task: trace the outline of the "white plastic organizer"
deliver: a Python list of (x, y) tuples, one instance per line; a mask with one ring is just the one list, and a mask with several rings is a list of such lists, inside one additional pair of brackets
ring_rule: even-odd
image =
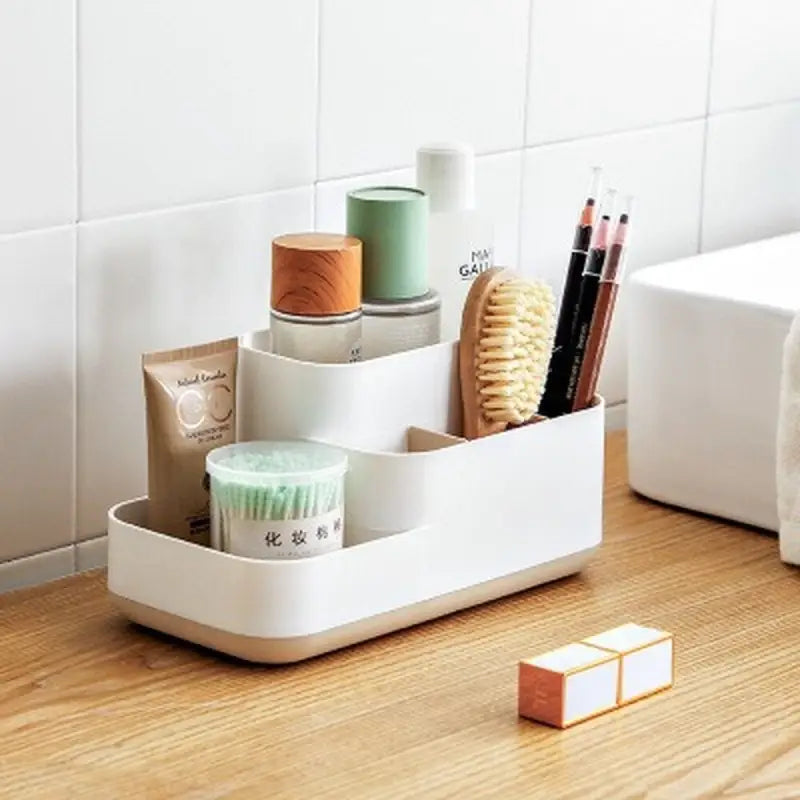
[(268, 333), (243, 336), (240, 355), (239, 440), (299, 438), (325, 442), (346, 449), (349, 460), (345, 500), (345, 548), (292, 562), (242, 558), (146, 530), (146, 497), (123, 503), (109, 510), (109, 590), (118, 606), (132, 621), (250, 661), (272, 663), (297, 661), (581, 571), (602, 540), (604, 409), (600, 397), (590, 409), (472, 441), (461, 440), (456, 343), (443, 344), (354, 364), (322, 365), (298, 362), (270, 354)]

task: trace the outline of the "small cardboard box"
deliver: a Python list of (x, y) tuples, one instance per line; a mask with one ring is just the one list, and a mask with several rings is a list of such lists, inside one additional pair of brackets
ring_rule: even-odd
[(582, 643), (573, 643), (519, 663), (518, 711), (520, 716), (560, 728), (564, 728), (616, 708), (620, 675), (620, 658), (613, 653)]
[(617, 700), (619, 705), (630, 703), (671, 686), (674, 681), (674, 659), (673, 636), (665, 631), (632, 623), (628, 623), (584, 639), (582, 643), (603, 650), (620, 657), (619, 687)]

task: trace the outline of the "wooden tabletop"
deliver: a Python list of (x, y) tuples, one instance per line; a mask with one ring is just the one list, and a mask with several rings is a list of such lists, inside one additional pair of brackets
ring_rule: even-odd
[[(626, 486), (624, 438), (615, 433), (608, 444), (605, 543), (593, 564), (579, 576), (298, 665), (278, 668), (244, 665), (127, 624), (109, 605), (102, 571), (0, 597), (0, 797), (7, 798), (335, 798), (591, 798), (681, 800), (708, 797), (778, 799), (800, 797), (800, 572), (780, 564), (775, 537), (667, 508), (633, 497)], [(676, 634), (676, 685), (670, 690), (562, 732), (517, 718), (516, 671), (518, 660), (627, 621), (656, 625)]]

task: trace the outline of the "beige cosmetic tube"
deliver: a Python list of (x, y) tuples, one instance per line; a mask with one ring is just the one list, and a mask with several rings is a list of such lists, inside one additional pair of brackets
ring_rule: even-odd
[(206, 455), (214, 448), (235, 442), (236, 432), (236, 375), (238, 355), (238, 339), (233, 338), (169, 351), (143, 354), (142, 363), (147, 419), (148, 461), (148, 525), (153, 530), (206, 546), (210, 545), (209, 492), (205, 466)]

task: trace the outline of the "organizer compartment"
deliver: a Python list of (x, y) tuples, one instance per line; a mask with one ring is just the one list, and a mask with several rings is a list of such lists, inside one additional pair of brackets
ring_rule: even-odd
[(344, 549), (291, 562), (247, 559), (189, 543), (146, 530), (146, 498), (120, 504), (109, 512), (109, 590), (122, 611), (136, 622), (247, 660), (272, 663), (296, 661), (578, 572), (601, 542), (604, 415), (602, 398), (586, 410), (469, 442), (459, 438), (460, 424), (453, 412), (457, 348), (451, 343), (351, 365), (304, 365), (246, 346), (240, 374), (240, 438), (291, 438), (316, 440), (347, 449), (350, 466), (346, 481)]
[(453, 466), (453, 454), (442, 450), (464, 442), (462, 438), (411, 427), (406, 434), (406, 444), (402, 451), (380, 453), (348, 448), (348, 471), (345, 477), (347, 503), (345, 508), (346, 522), (345, 530), (346, 544), (352, 545), (426, 525), (436, 516), (443, 484)]
[(240, 339), (238, 434), (241, 440), (302, 438), (331, 440), (342, 446), (379, 450), (397, 450), (403, 447), (408, 426), (412, 426), (461, 435), (461, 406), (458, 376), (458, 344), (450, 342), (350, 364), (314, 364), (292, 360), (270, 353), (270, 332), (260, 331)]
[[(596, 445), (596, 416), (603, 414), (594, 408), (578, 414), (543, 422), (470, 442), (417, 429), (410, 429), (411, 452), (376, 452), (348, 449), (346, 521), (346, 542), (355, 544), (421, 526), (458, 530), (493, 529), (504, 522), (522, 533), (527, 516), (535, 532), (545, 530), (558, 537), (582, 525), (593, 528), (592, 512), (602, 493), (602, 427), (598, 453)], [(518, 546), (509, 553), (511, 562), (522, 555)]]
[[(248, 661), (277, 664), (296, 662), (507, 595), (578, 572), (587, 564), (597, 544), (541, 563), (448, 592), (427, 585), (432, 575), (453, 576), (447, 564), (447, 541), (432, 535), (430, 529), (419, 529), (317, 557), (295, 561), (260, 561), (234, 556), (146, 530), (146, 498), (114, 506), (109, 515), (109, 589), (116, 606), (130, 621)], [(443, 566), (440, 572), (433, 569), (431, 560)], [(501, 536), (497, 545), (508, 545)]]

